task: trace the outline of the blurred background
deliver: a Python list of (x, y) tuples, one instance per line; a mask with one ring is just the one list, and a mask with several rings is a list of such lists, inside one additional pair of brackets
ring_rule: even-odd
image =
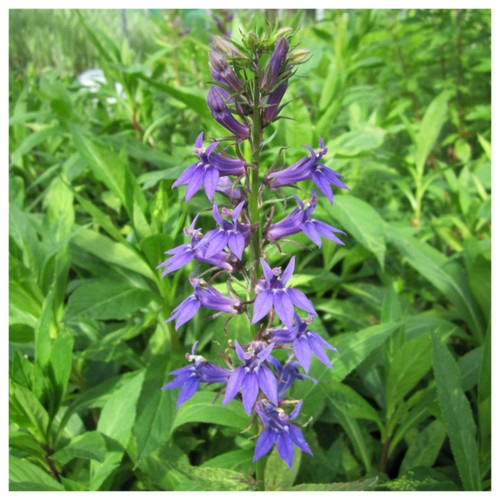
[[(487, 10), (57, 10), (9, 10), (9, 222), (10, 312), (9, 316), (11, 489), (121, 490), (266, 489), (490, 489), (491, 143), (491, 12)], [(208, 205), (203, 193), (184, 203), (184, 188), (170, 189), (173, 182), (195, 159), (192, 145), (202, 129), (206, 138), (225, 135), (205, 104), (211, 78), (208, 63), (209, 40), (214, 34), (240, 37), (239, 28), (258, 31), (268, 22), (300, 29), (294, 41), (312, 52), (287, 89), (285, 115), (295, 120), (279, 120), (267, 129), (268, 147), (262, 161), (268, 165), (285, 145), (288, 165), (305, 155), (304, 143), (317, 148), (320, 135), (330, 149), (324, 163), (343, 175), (352, 192), (336, 194), (334, 204), (319, 204), (316, 217), (348, 232), (345, 248), (324, 239), (322, 249), (283, 244), (284, 257), (272, 249), (267, 254), (278, 266), (297, 254), (295, 283), (312, 299), (320, 315), (311, 326), (339, 349), (332, 374), (314, 362), (310, 374), (320, 382), (302, 381), (293, 396), (304, 399), (303, 413), (313, 417), (303, 432), (315, 454), (300, 456), (290, 474), (272, 454), (260, 471), (251, 462), (257, 427), (240, 435), (250, 422), (236, 402), (225, 411), (209, 406), (217, 391), (207, 387), (176, 412), (174, 393), (158, 391), (198, 339), (198, 351), (214, 362), (227, 344), (222, 319), (204, 322), (210, 312), (204, 311), (177, 332), (164, 321), (191, 289), (187, 279), (195, 264), (162, 279), (156, 269), (165, 251), (186, 241), (182, 229)], [(236, 317), (228, 326), (242, 344), (251, 338), (245, 319)], [(202, 212), (199, 223), (210, 230), (210, 213)]]

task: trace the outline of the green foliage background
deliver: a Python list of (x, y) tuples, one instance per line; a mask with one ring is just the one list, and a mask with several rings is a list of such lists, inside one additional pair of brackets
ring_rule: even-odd
[[(317, 387), (306, 379), (292, 395), (304, 400), (303, 413), (313, 417), (302, 430), (315, 456), (298, 456), (291, 473), (275, 453), (252, 465), (256, 426), (241, 434), (251, 424), (238, 402), (212, 405), (217, 389), (207, 387), (176, 411), (176, 391), (159, 391), (196, 339), (206, 356), (217, 359), (218, 344), (226, 345), (222, 320), (204, 322), (208, 312), (201, 312), (177, 333), (163, 322), (188, 291), (190, 266), (162, 280), (156, 268), (166, 250), (184, 242), (182, 229), (207, 203), (201, 193), (187, 206), (182, 189), (170, 190), (174, 180), (193, 160), (193, 142), (202, 129), (206, 137), (224, 135), (205, 105), (208, 80), (208, 40), (218, 30), (207, 11), (127, 11), (125, 31), (120, 11), (11, 11), (9, 40), (10, 172), (9, 179), (10, 359), (10, 489), (18, 490), (490, 490), (491, 250), (491, 16), (488, 10), (327, 10), (319, 21), (313, 11), (282, 11), (281, 26), (301, 26), (301, 46), (313, 53), (289, 87), (286, 114), (297, 121), (276, 121), (266, 163), (287, 145), (287, 165), (304, 155), (303, 143), (316, 147), (321, 134), (329, 148), (328, 165), (341, 173), (352, 190), (317, 208), (318, 218), (348, 232), (345, 249), (325, 240), (321, 249), (306, 250), (284, 244), (284, 252), (297, 255), (295, 283), (312, 299), (320, 315), (313, 326), (338, 349), (333, 372), (314, 361), (310, 374), (319, 380)], [(257, 30), (277, 12), (237, 11), (229, 27), (238, 38), (238, 27)], [(101, 67), (107, 80), (92, 92), (77, 82), (78, 72)], [(242, 343), (251, 337), (244, 320), (234, 319), (229, 326)], [(268, 254), (277, 265), (287, 260), (276, 252)], [(201, 214), (201, 226), (207, 229), (210, 214)]]

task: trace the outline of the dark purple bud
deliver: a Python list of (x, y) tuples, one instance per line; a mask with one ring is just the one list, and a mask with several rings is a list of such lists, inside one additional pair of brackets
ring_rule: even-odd
[(224, 57), (219, 53), (213, 50), (210, 50), (209, 54), (211, 69), (211, 73), (215, 80), (226, 85), (234, 92), (239, 92), (243, 89), (243, 85), (239, 78), (236, 75)]
[(266, 74), (263, 80), (262, 85), (266, 85), (271, 90), (273, 89), (278, 80), (279, 75), (286, 61), (287, 56), (289, 48), (289, 43), (285, 37), (280, 37), (277, 41), (273, 52), (270, 59)]
[(248, 126), (237, 121), (231, 113), (226, 105), (222, 96), (218, 89), (213, 85), (208, 92), (207, 103), (215, 120), (234, 134), (238, 139), (242, 140), (248, 138), (250, 131)]
[(264, 116), (266, 123), (271, 123), (276, 116), (278, 109), (280, 103), (287, 89), (288, 84), (288, 80), (287, 80), (275, 90), (268, 95), (266, 102), (267, 107), (264, 110)]

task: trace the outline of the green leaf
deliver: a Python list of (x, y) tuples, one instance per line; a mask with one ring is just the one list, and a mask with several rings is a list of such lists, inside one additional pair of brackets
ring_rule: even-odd
[[(361, 362), (365, 360), (371, 352), (382, 344), (389, 336), (394, 331), (401, 326), (401, 323), (384, 323), (386, 324), (375, 325), (354, 333), (349, 333), (336, 336), (331, 342), (337, 348), (339, 353), (333, 361), (333, 370), (318, 362), (313, 361), (309, 375), (321, 382), (329, 380), (341, 381), (358, 366)], [(317, 403), (317, 399), (324, 401), (324, 392), (312, 384), (307, 385), (303, 383), (296, 391), (298, 397), (304, 399), (303, 412), (308, 413), (312, 412), (316, 409)]]
[(395, 410), (396, 406), (417, 384), (429, 370), (432, 364), (431, 355), (431, 344), (429, 335), (425, 335), (416, 338), (403, 344), (395, 353), (387, 373), (386, 392), (387, 415), (391, 416)]
[(481, 489), (481, 480), (479, 470), (479, 461), (477, 443), (475, 439), (476, 427), (469, 403), (461, 388), (461, 378), (459, 369), (451, 354), (441, 340), (433, 333), (432, 338), (432, 356), (437, 388), (438, 399), (447, 433), (457, 468), (458, 468), (464, 489), (477, 491)]
[(419, 467), (419, 468), (406, 472), (396, 479), (379, 485), (377, 488), (384, 491), (388, 489), (392, 491), (459, 491), (458, 486), (446, 475), (434, 469), (427, 467)]
[(84, 250), (106, 262), (124, 267), (126, 269), (139, 273), (150, 279), (155, 279), (153, 272), (140, 255), (130, 248), (122, 244), (114, 242), (104, 235), (89, 229), (84, 229), (73, 239), (73, 243)]
[(9, 489), (12, 491), (63, 491), (62, 485), (44, 470), (38, 467), (27, 460), (11, 455), (9, 458)]
[(155, 356), (149, 363), (145, 373), (145, 379), (139, 399), (136, 419), (133, 432), (137, 443), (137, 457), (136, 464), (140, 463), (143, 459), (156, 450), (169, 439), (174, 422), (175, 408), (175, 396), (172, 390), (161, 390), (161, 386), (165, 385), (169, 368), (165, 361), (164, 356)]
[(139, 309), (148, 305), (151, 300), (155, 298), (154, 294), (147, 290), (139, 288), (133, 288), (130, 284), (122, 282), (107, 280), (103, 279), (92, 283), (83, 285), (77, 288), (70, 297), (65, 315), (65, 320), (70, 320), (77, 319), (81, 317), (87, 317), (91, 319), (123, 319)]
[(59, 125), (54, 125), (50, 126), (46, 125), (40, 129), (33, 133), (27, 136), (26, 138), (11, 155), (11, 164), (16, 164), (19, 158), (30, 152), (34, 148), (49, 138), (57, 136), (63, 131)]
[(81, 435), (77, 436), (73, 439), (65, 446), (52, 455), (51, 458), (59, 462), (64, 465), (74, 458), (85, 458), (95, 460), (99, 462), (103, 462), (106, 454), (106, 442), (102, 434), (96, 431), (88, 431)]
[(461, 268), (450, 266), (447, 257), (428, 244), (407, 235), (401, 230), (390, 224), (386, 224), (384, 233), (387, 240), (391, 242), (406, 258), (411, 266), (438, 289), (443, 295), (455, 305), (457, 314), (464, 319), (477, 337), (481, 339), (484, 330), (480, 314), (470, 291), (469, 281)]
[(290, 488), (290, 491), (372, 491), (379, 481), (378, 476), (371, 478), (352, 482), (322, 483), (305, 483), (294, 486)]
[(284, 460), (280, 456), (276, 447), (275, 446), (266, 461), (264, 477), (266, 490), (288, 490), (293, 484), (300, 467), (301, 457), (301, 450), (294, 445), (294, 455), (292, 469), (290, 469)]
[(227, 452), (212, 458), (203, 463), (203, 467), (210, 467), (232, 469), (240, 471), (249, 469), (252, 465), (252, 461), (254, 454), (254, 449), (250, 448), (246, 448), (244, 449), (240, 449)]
[(190, 399), (184, 403), (178, 410), (175, 417), (172, 431), (183, 424), (191, 422), (201, 422), (210, 423), (233, 427), (242, 430), (248, 427), (250, 419), (245, 413), (241, 404), (235, 400), (233, 400), (223, 407), (221, 405), (222, 401), (220, 399), (214, 403), (216, 392), (206, 391), (199, 391)]
[(444, 442), (446, 435), (446, 431), (440, 420), (434, 420), (421, 431), (418, 434), (414, 442), (409, 445), (402, 462), (398, 473), (401, 474), (417, 467), (424, 466), (432, 467)]
[(20, 426), (27, 428), (40, 443), (47, 443), (47, 433), (49, 422), (49, 416), (47, 412), (33, 393), (28, 389), (16, 383), (11, 381), (10, 386), (10, 395), (9, 399), (10, 405), (10, 418)]
[(49, 362), (52, 347), (51, 344), (51, 325), (53, 314), (53, 303), (55, 292), (55, 284), (53, 283), (50, 288), (49, 292), (44, 302), (42, 312), (35, 329), (35, 344), (36, 360), (43, 369)]
[(384, 267), (385, 248), (384, 233), (384, 224), (383, 220), (375, 210), (366, 202), (351, 195), (339, 195), (334, 198), (334, 205), (330, 207), (328, 201), (321, 198), (321, 203), (331, 217), (340, 223), (339, 229), (345, 230), (349, 236), (342, 238), (347, 244), (352, 236), (358, 242), (375, 255), (382, 268)]
[(193, 482), (205, 491), (245, 491), (249, 490), (248, 479), (240, 472), (229, 469), (215, 468), (211, 467), (193, 466), (168, 462), (171, 467)]
[(379, 147), (383, 144), (386, 133), (386, 131), (379, 128), (374, 127), (363, 129), (350, 131), (340, 135), (333, 140), (330, 147), (337, 158), (349, 158), (358, 156), (364, 153), (370, 153), (375, 149)]
[(446, 121), (448, 116), (447, 104), (448, 96), (448, 92), (444, 91), (433, 100), (426, 111), (419, 126), (419, 131), (416, 137), (416, 156), (415, 160), (417, 171), (423, 173), (426, 161), (438, 137), (442, 127)]
[(377, 412), (363, 397), (350, 387), (335, 380), (329, 380), (321, 383), (322, 390), (324, 390), (325, 396), (336, 409), (346, 415), (354, 418), (371, 420), (381, 425), (381, 421)]
[(106, 453), (104, 461), (100, 464), (92, 459), (90, 473), (91, 477), (90, 484), (90, 491), (96, 491), (103, 487), (105, 483), (116, 470), (119, 465), (131, 435), (132, 427), (134, 423), (136, 412), (136, 407), (144, 378), (144, 371), (135, 376), (122, 387), (111, 395), (104, 406), (96, 429), (112, 441), (114, 447)]

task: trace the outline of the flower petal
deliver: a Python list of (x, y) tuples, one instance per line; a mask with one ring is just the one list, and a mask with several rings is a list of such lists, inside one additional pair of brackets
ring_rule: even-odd
[(294, 448), (292, 440), (288, 432), (285, 431), (278, 434), (276, 445), (278, 452), (281, 457), (287, 464), (291, 470), (293, 465), (294, 452)]
[(277, 433), (272, 431), (271, 429), (265, 429), (262, 433), (257, 440), (255, 450), (253, 461), (254, 462), (269, 452), (273, 446), (276, 441), (277, 437)]
[(185, 196), (186, 202), (189, 201), (192, 196), (200, 189), (203, 184), (203, 174), (200, 168), (197, 171), (193, 173), (189, 182), (188, 183)]
[(330, 202), (332, 205), (333, 203), (333, 193), (330, 185), (328, 181), (325, 176), (321, 173), (313, 173), (312, 177), (314, 182), (327, 198)]
[(234, 398), (240, 389), (242, 379), (245, 373), (242, 367), (237, 367), (231, 374), (228, 380), (226, 389), (223, 401), (222, 406), (226, 405), (228, 402)]
[(245, 246), (245, 240), (243, 236), (239, 233), (229, 233), (228, 242), (228, 247), (239, 260), (241, 260), (243, 251)]
[(178, 330), (179, 327), (191, 319), (198, 311), (201, 305), (199, 300), (193, 296), (190, 296), (194, 299), (184, 305), (181, 310), (178, 311), (177, 322), (176, 320), (175, 330)]
[(209, 167), (205, 170), (204, 179), (205, 192), (208, 198), (212, 203), (213, 197), (217, 187), (219, 177), (219, 173), (217, 169), (213, 167)]
[(294, 305), (295, 305), (301, 309), (310, 313), (316, 316), (318, 315), (314, 308), (312, 302), (307, 298), (303, 292), (297, 289), (289, 287), (287, 290), (288, 295), (292, 301)]
[(294, 309), (293, 304), (286, 291), (284, 290), (277, 290), (274, 296), (274, 308), (276, 313), (280, 320), (284, 323), (287, 328), (292, 328), (293, 324), (294, 314)]
[(309, 371), (312, 358), (312, 352), (309, 343), (306, 338), (302, 337), (297, 339), (293, 343), (293, 349), (296, 356), (300, 364), (304, 369), (307, 374)]
[(254, 324), (260, 320), (269, 313), (273, 305), (273, 294), (269, 291), (265, 290), (257, 296), (254, 305), (252, 323), (250, 324)]
[(322, 243), (321, 238), (316, 229), (314, 224), (310, 221), (306, 221), (302, 226), (303, 231), (320, 249), (322, 245)]
[(172, 185), (172, 189), (180, 185), (188, 183), (189, 181), (192, 177), (196, 169), (199, 168), (199, 162), (198, 162), (194, 164), (186, 168), (186, 169)]
[(292, 256), (285, 270), (282, 274), (280, 278), (280, 280), (285, 286), (292, 276), (294, 271), (295, 261), (295, 256)]
[(262, 258), (260, 258), (260, 260), (262, 267), (264, 275), (267, 281), (270, 281), (274, 276), (273, 272), (268, 263)]
[(201, 381), (194, 375), (187, 380), (181, 389), (178, 397), (176, 407), (177, 409), (186, 401), (191, 398), (199, 387)]
[(277, 390), (277, 382), (276, 378), (271, 370), (267, 366), (263, 365), (259, 368), (257, 374), (260, 388), (267, 397), (271, 400), (273, 404), (278, 405)]
[(293, 442), (302, 450), (311, 455), (313, 454), (308, 445), (302, 433), (298, 427), (293, 424), (289, 424), (289, 430), (290, 436)]
[(245, 375), (241, 385), (241, 390), (243, 402), (244, 409), (247, 415), (250, 415), (254, 404), (257, 398), (259, 391), (259, 386), (258, 379), (257, 375), (253, 372), (247, 372)]
[(314, 353), (319, 360), (324, 364), (330, 368), (333, 368), (331, 362), (326, 353), (324, 349), (320, 343), (315, 337), (311, 336), (309, 336), (309, 343)]

